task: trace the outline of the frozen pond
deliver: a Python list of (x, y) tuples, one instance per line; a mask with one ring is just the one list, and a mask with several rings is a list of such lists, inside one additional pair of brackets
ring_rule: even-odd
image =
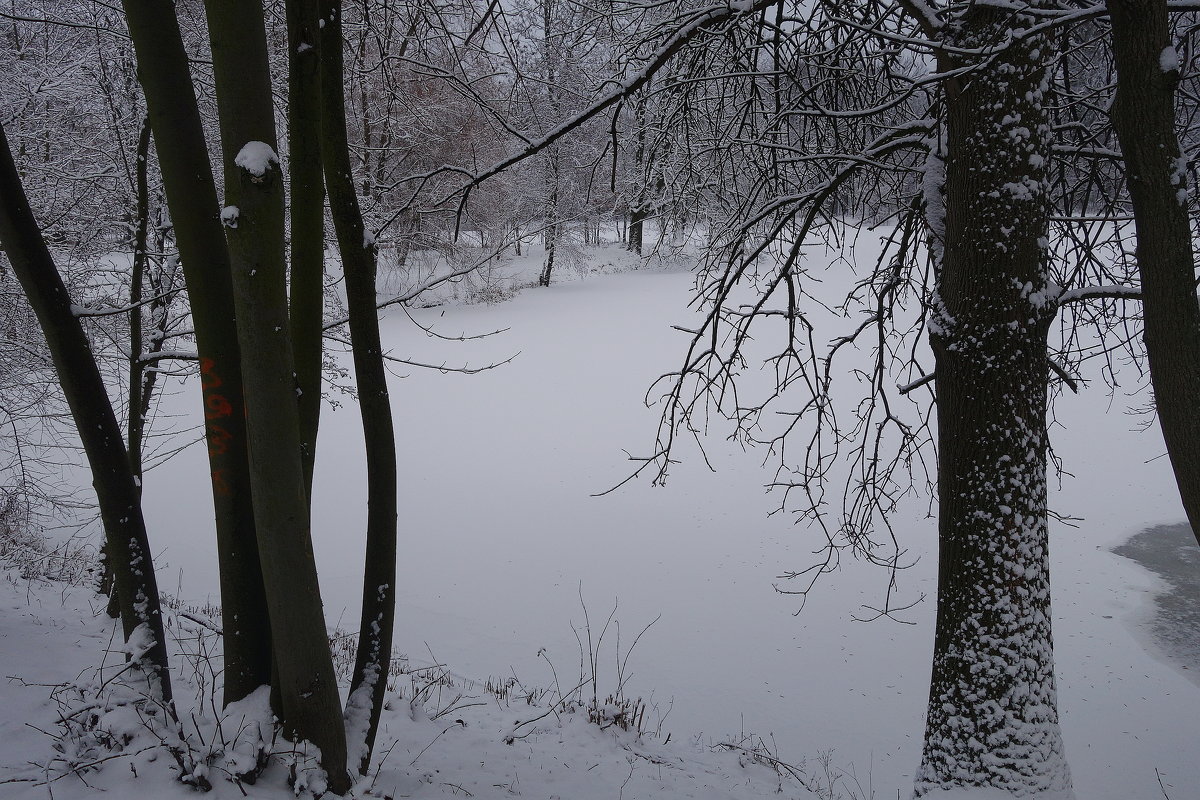
[(1112, 551), (1132, 560), (1154, 573), (1165, 582), (1164, 590), (1154, 598), (1154, 615), (1147, 624), (1156, 644), (1173, 664), (1186, 671), (1191, 680), (1200, 684), (1200, 551), (1190, 525), (1184, 524), (1154, 526), (1143, 531)]
[[(628, 660), (627, 690), (653, 700), (652, 727), (701, 745), (753, 731), (775, 744), (782, 758), (815, 766), (822, 752), (884, 797), (906, 796), (920, 755), (933, 632), (936, 526), (925, 497), (915, 496), (892, 521), (917, 565), (899, 576), (903, 602), (925, 598), (902, 616), (908, 624), (851, 621), (886, 590), (886, 573), (847, 558), (796, 617), (797, 600), (775, 593), (780, 572), (810, 565), (818, 539), (787, 515), (768, 516), (778, 499), (763, 495), (765, 453), (724, 441), (725, 429), (714, 421), (706, 441), (712, 472), (693, 446), (682, 448), (667, 487), (636, 481), (606, 497), (591, 496), (624, 478), (632, 467), (623, 450), (642, 456), (652, 447), (657, 413), (641, 403), (648, 384), (678, 364), (684, 337), (669, 324), (689, 322), (690, 274), (643, 270), (561, 283), (494, 306), (449, 306), (412, 312), (421, 323), (449, 336), (508, 328), (502, 336), (464, 343), (431, 339), (397, 310), (384, 318), (383, 334), (394, 355), (432, 364), (488, 364), (521, 353), (506, 367), (471, 376), (398, 366), (390, 384), (401, 464), (397, 647), (415, 660), (438, 659), (469, 678), (518, 676), (528, 686), (552, 685), (579, 681), (579, 648), (572, 628), (584, 625), (581, 593), (596, 633), (617, 601), (623, 654), (644, 625), (661, 615)], [(1179, 800), (1200, 782), (1200, 765), (1192, 753), (1200, 688), (1138, 646), (1126, 621), (1144, 610), (1156, 587), (1144, 572), (1109, 550), (1132, 530), (1181, 517), (1157, 430), (1134, 429), (1100, 388), (1061, 398), (1052, 439), (1073, 474), (1053, 483), (1055, 510), (1083, 521), (1051, 524), (1056, 651), (1064, 732), (1079, 798), (1116, 800), (1159, 796), (1156, 768)], [(365, 496), (361, 426), (352, 402), (324, 410), (313, 505), (313, 530), (328, 621), (346, 627), (356, 624), (361, 585)], [(145, 500), (164, 588), (197, 599), (217, 597), (205, 454), (193, 447), (148, 476)], [(601, 692), (615, 687), (617, 631), (610, 628), (603, 646)], [(193, 422), (193, 396), (175, 395), (163, 403)]]

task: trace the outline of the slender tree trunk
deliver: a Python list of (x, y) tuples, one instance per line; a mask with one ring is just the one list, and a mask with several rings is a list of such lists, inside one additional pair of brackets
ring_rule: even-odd
[[(1070, 779), (1058, 722), (1051, 633), (1046, 481), (1047, 332), (1054, 313), (1053, 303), (1039, 302), (1048, 286), (1045, 245), (1048, 227), (1045, 164), (1049, 156), (1050, 129), (1042, 103), (1049, 43), (1036, 35), (999, 50), (1011, 29), (1033, 24), (1033, 17), (966, 3), (950, 18), (947, 44), (989, 54), (970, 72), (946, 83), (945, 221), (940, 262), (931, 321), (931, 344), (935, 354), (938, 423), (939, 563), (937, 620), (927, 725), (916, 795), (942, 788), (984, 786), (1021, 794), (1070, 789)], [(936, 208), (931, 209), (931, 227), (936, 233), (941, 225)], [(938, 64), (943, 71), (963, 64)]]
[(132, 470), (140, 493), (142, 472), (142, 444), (145, 426), (145, 419), (142, 387), (144, 368), (142, 358), (144, 346), (142, 296), (148, 257), (149, 196), (147, 171), (151, 130), (148, 117), (141, 126), (136, 155), (136, 215), (132, 269), (130, 280), (129, 345), (127, 447)]
[(393, 423), (378, 322), (376, 283), (376, 246), (364, 223), (353, 183), (347, 138), (341, 43), (341, 0), (321, 0), (324, 52), (322, 63), (323, 123), (323, 155), (333, 218), (344, 270), (353, 356), (366, 449), (368, 506), (362, 611), (354, 672), (346, 710), (346, 725), (351, 757), (362, 775), (367, 773), (376, 736), (390, 664), (395, 613), (397, 538), (397, 467)]
[[(141, 385), (139, 391), (140, 405), (137, 410), (137, 418), (144, 429), (147, 422), (154, 391), (157, 384), (158, 370), (145, 369), (155, 355), (162, 351), (164, 343), (169, 335), (171, 326), (169, 311), (172, 300), (167, 291), (173, 289), (179, 263), (177, 258), (163, 258), (158, 269), (145, 273), (154, 296), (144, 307), (146, 312), (142, 319), (144, 344)], [(164, 253), (166, 249), (166, 236), (162, 230), (155, 231), (154, 253)], [(140, 481), (142, 474), (141, 460), (139, 456), (136, 474)], [(145, 320), (151, 321), (150, 333), (145, 332)], [(146, 267), (150, 264), (147, 252)]]
[(240, 356), (236, 332), (229, 257), (220, 220), (214, 179), (181, 34), (172, 4), (154, 0), (123, 0), (129, 33), (133, 41), (159, 163), (186, 282), (199, 355), (209, 461), (214, 502), (224, 637), (224, 702), (235, 702), (271, 680), (271, 633), (262, 578), (250, 488)]
[(324, 198), (320, 146), (320, 43), (317, 0), (288, 0), (286, 7), (288, 33), (289, 97), (288, 115), (291, 257), (290, 319), (298, 392), (301, 450), (306, 492), (311, 499), (314, 465), (322, 395), (324, 223)]
[(548, 195), (546, 208), (544, 240), (545, 246), (545, 259), (542, 271), (539, 276), (539, 285), (544, 287), (549, 286), (556, 258), (559, 229), (558, 215), (559, 197), (559, 157), (558, 144), (550, 146), (549, 162)]
[[(546, 202), (544, 220), (545, 261), (538, 282), (541, 287), (549, 286), (556, 259), (557, 241), (559, 233), (560, 171), (561, 149), (559, 143), (554, 143), (547, 150)], [(552, 38), (555, 21), (555, 10), (556, 0), (540, 0), (541, 4), (543, 28), (542, 53), (542, 70), (547, 94), (546, 103), (552, 120), (560, 117), (559, 88), (557, 84), (561, 55)]]
[(1125, 159), (1125, 175), (1134, 210), (1146, 346), (1158, 416), (1184, 507), (1195, 536), (1200, 543), (1200, 378), (1200, 305), (1197, 301), (1187, 185), (1186, 158), (1182, 158), (1174, 124), (1174, 91), (1179, 79), (1178, 58), (1171, 44), (1166, 0), (1108, 0), (1118, 79), (1112, 117)]
[(17, 173), (4, 131), (0, 127), (0, 241), (41, 326), (90, 467), (105, 532), (108, 557), (115, 579), (124, 635), (131, 656), (142, 663), (151, 685), (173, 716), (172, 695), (158, 589), (138, 490), (119, 426), (89, 344), (30, 207)]
[(278, 157), (263, 10), (261, 4), (230, 0), (206, 0), (225, 167), (226, 206), (221, 215), (227, 229), (239, 342), (241, 346), (252, 491), (262, 573), (270, 615), (284, 733), (292, 738), (308, 740), (319, 748), (331, 791), (341, 794), (349, 788), (341, 709), (322, 607), (312, 543), (300, 443), (300, 430), (288, 313), (284, 243), (284, 186)]
[[(142, 360), (144, 346), (142, 296), (146, 269), (149, 219), (148, 161), (150, 138), (149, 118), (145, 118), (141, 127), (136, 151), (135, 172), (136, 209), (129, 298), (129, 352), (127, 376), (127, 450), (139, 497), (141, 493), (142, 468), (142, 443), (146, 422), (145, 405), (149, 398), (143, 391), (145, 366)], [(119, 604), (106, 547), (102, 548), (102, 574), (100, 580), (100, 591), (110, 597), (106, 613), (113, 618), (119, 617)]]
[[(644, 188), (638, 190), (630, 208), (627, 242), (627, 249), (640, 256), (643, 252), (643, 225), (648, 213), (646, 202), (646, 192)], [(646, 171), (646, 137), (647, 91), (642, 91), (635, 105), (634, 124), (636, 131), (636, 145), (634, 155), (634, 167), (638, 175), (639, 184)]]

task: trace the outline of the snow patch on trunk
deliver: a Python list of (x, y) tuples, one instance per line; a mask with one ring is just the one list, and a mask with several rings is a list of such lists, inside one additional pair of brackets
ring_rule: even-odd
[(266, 143), (259, 141), (250, 141), (245, 144), (234, 158), (235, 165), (245, 170), (255, 177), (262, 177), (270, 169), (272, 164), (279, 164), (278, 156), (272, 147)]
[(1179, 70), (1180, 65), (1180, 60), (1177, 52), (1173, 46), (1169, 45), (1162, 50), (1159, 56), (1159, 63), (1160, 69), (1165, 73)]

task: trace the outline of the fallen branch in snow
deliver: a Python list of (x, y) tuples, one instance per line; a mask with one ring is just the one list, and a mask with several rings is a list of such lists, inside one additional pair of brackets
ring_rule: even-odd
[(803, 770), (796, 766), (783, 761), (775, 756), (769, 753), (763, 747), (748, 748), (742, 745), (729, 742), (720, 742), (713, 746), (717, 748), (722, 748), (748, 756), (752, 761), (764, 764), (773, 768), (778, 772), (788, 775), (805, 786), (807, 777)]

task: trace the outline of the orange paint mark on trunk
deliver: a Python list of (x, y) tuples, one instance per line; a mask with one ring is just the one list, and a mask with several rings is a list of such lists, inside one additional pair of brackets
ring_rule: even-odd
[(213, 359), (205, 357), (200, 358), (201, 378), (201, 385), (205, 391), (221, 386), (224, 383), (215, 370), (215, 363)]
[(217, 456), (225, 454), (228, 450), (232, 435), (224, 428), (218, 425), (210, 423), (207, 427), (208, 429), (208, 450), (210, 456)]
[(205, 416), (207, 420), (230, 416), (232, 413), (232, 405), (223, 395), (217, 394), (209, 394), (205, 401), (207, 410)]

